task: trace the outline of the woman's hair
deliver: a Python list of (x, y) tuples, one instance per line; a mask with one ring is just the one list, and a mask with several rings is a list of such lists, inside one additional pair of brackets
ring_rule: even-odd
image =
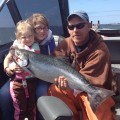
[(45, 15), (39, 13), (35, 13), (33, 14), (32, 15), (32, 16), (28, 18), (28, 20), (33, 27), (38, 24), (39, 24), (39, 23), (44, 25), (49, 28), (49, 25), (48, 20)]
[(29, 20), (23, 20), (19, 21), (16, 25), (16, 34), (15, 32), (16, 36), (16, 39), (19, 39), (21, 35), (27, 32), (32, 31), (30, 32), (34, 34), (34, 31), (32, 25), (27, 21)]

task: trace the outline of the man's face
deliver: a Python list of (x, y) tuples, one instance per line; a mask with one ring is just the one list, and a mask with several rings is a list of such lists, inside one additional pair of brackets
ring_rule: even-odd
[(68, 23), (68, 28), (67, 26), (68, 30), (68, 31), (72, 39), (75, 44), (76, 45), (81, 46), (85, 44), (88, 40), (89, 38), (90, 24), (89, 22), (83, 20), (79, 17), (77, 16), (75, 16), (69, 20)]

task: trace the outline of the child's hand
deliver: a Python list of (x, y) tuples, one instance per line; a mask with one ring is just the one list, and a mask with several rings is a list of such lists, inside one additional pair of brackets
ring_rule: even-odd
[(10, 69), (11, 68), (7, 67), (6, 66), (5, 71), (8, 76), (11, 76), (15, 74), (14, 70)]
[(23, 72), (23, 69), (16, 64), (12, 63), (14, 64), (10, 64), (9, 67), (10, 69), (16, 73), (20, 73)]
[(17, 66), (14, 68), (15, 73), (20, 73), (24, 71), (21, 67)]

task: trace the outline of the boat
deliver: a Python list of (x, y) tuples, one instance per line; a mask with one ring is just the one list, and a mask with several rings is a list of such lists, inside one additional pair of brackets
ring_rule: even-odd
[[(0, 88), (8, 81), (8, 77), (5, 73), (3, 69), (3, 61), (6, 54), (7, 54), (10, 47), (15, 39), (14, 30), (15, 32), (15, 27), (16, 23), (20, 20), (25, 19), (34, 13), (42, 13), (46, 15), (48, 19), (50, 24), (50, 28), (54, 34), (55, 39), (57, 45), (59, 41), (63, 40), (63, 38), (68, 36), (68, 34), (66, 24), (66, 19), (69, 14), (69, 5), (68, 0), (20, 0), (1, 0), (0, 5)], [(41, 111), (40, 106), (45, 104), (46, 105), (41, 107), (42, 108), (43, 116), (47, 117), (51, 120), (55, 119), (55, 120), (59, 119), (60, 120), (65, 120), (69, 118), (69, 120), (72, 120), (72, 114), (71, 112), (63, 102), (58, 99), (54, 97), (44, 97), (40, 99), (39, 100), (38, 105), (38, 109)], [(107, 44), (111, 54), (111, 58), (112, 66), (117, 72), (120, 71), (120, 57), (119, 53), (120, 49), (120, 31), (111, 30), (109, 29), (105, 30), (101, 29), (98, 29), (97, 32), (102, 35), (106, 43)], [(47, 112), (50, 110), (54, 113), (55, 116), (56, 114), (56, 118), (53, 118), (53, 116)], [(53, 106), (58, 105), (57, 108)]]

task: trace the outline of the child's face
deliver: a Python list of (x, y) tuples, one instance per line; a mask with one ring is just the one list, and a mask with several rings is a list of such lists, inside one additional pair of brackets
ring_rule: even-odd
[(34, 26), (35, 33), (35, 36), (38, 41), (39, 42), (45, 39), (46, 37), (47, 39), (48, 33), (48, 27), (40, 23)]
[(31, 46), (34, 42), (34, 33), (33, 35), (32, 31), (29, 31), (22, 33), (19, 40), (21, 44), (28, 46)]

